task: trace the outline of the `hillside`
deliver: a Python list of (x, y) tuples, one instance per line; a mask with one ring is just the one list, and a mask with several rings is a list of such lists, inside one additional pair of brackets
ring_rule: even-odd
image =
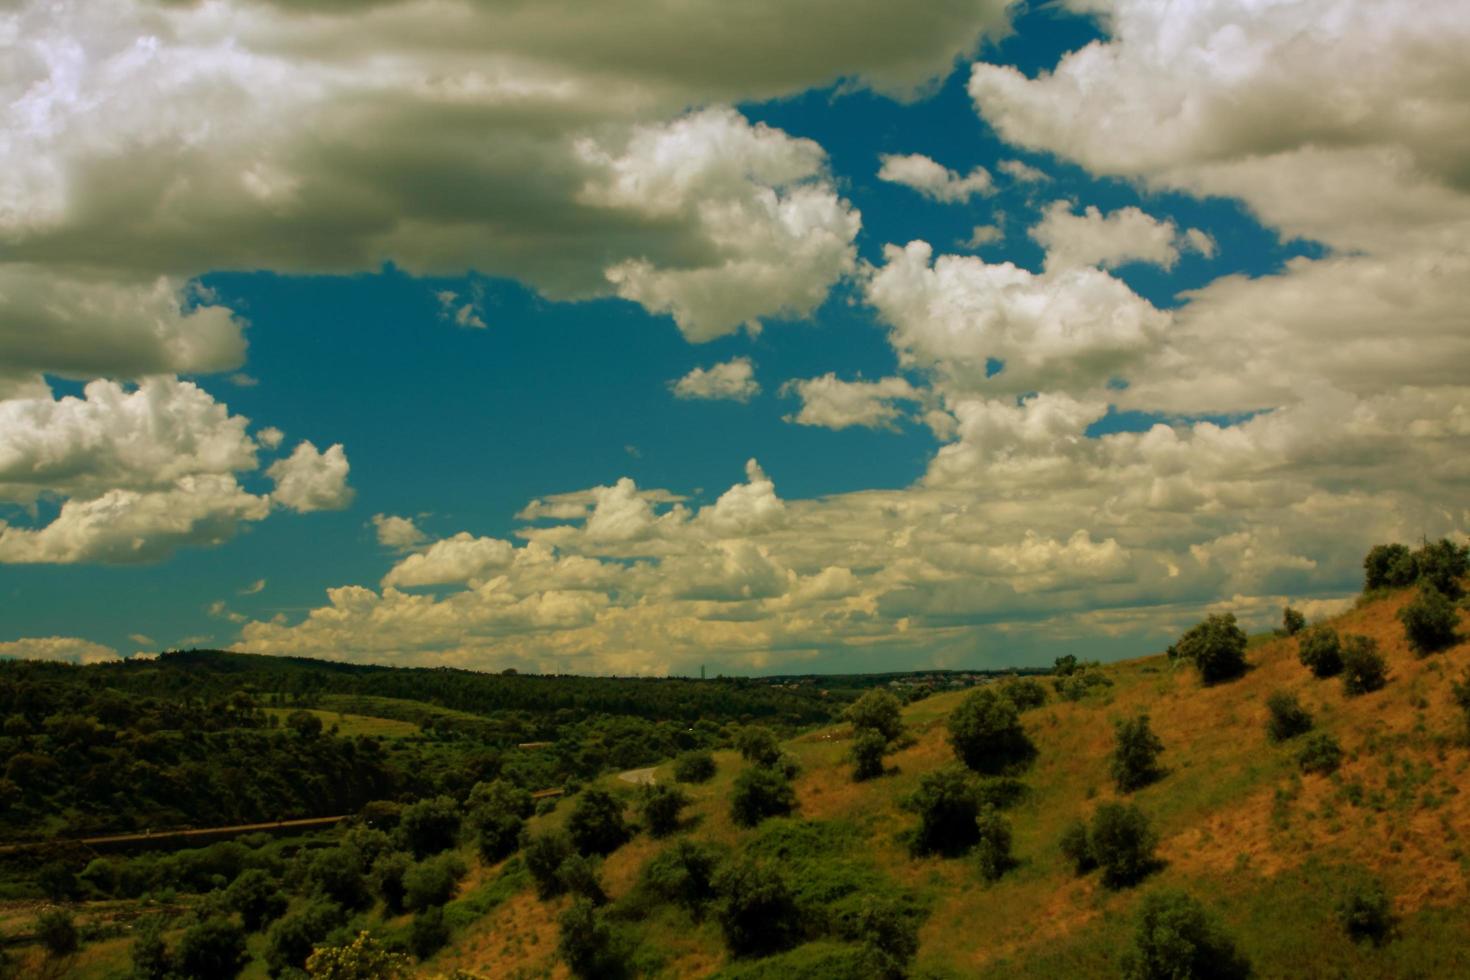
[[(1470, 754), (1460, 737), (1463, 716), (1450, 700), (1451, 683), (1470, 662), (1466, 642), (1423, 660), (1410, 653), (1395, 613), (1410, 599), (1404, 592), (1368, 603), (1334, 621), (1339, 630), (1376, 638), (1390, 668), (1381, 691), (1347, 698), (1336, 680), (1316, 680), (1298, 663), (1296, 639), (1279, 638), (1252, 648), (1249, 672), (1237, 681), (1203, 688), (1193, 670), (1157, 655), (1104, 668), (1113, 685), (1077, 703), (1050, 700), (1022, 716), (1038, 751), (1024, 800), (1008, 811), (1018, 866), (988, 886), (968, 859), (912, 858), (902, 838), (916, 819), (897, 805), (924, 775), (952, 759), (943, 719), (966, 695), (942, 694), (911, 705), (903, 714), (915, 742), (889, 758), (897, 772), (865, 783), (853, 783), (845, 757), (851, 733), (845, 725), (816, 731), (785, 744), (804, 770), (795, 780), (801, 821), (817, 824), (836, 846), (783, 857), (802, 874), (806, 863), (844, 866), (837, 876), (873, 879), (925, 909), (915, 976), (1093, 976), (1113, 974), (1141, 895), (1158, 887), (1178, 887), (1204, 899), (1264, 976), (1462, 976), (1470, 965), (1465, 835), (1470, 832), (1470, 797), (1460, 791)], [(1077, 877), (1057, 847), (1065, 825), (1115, 795), (1106, 761), (1113, 744), (1113, 721), (1146, 711), (1164, 746), (1165, 777), (1131, 796), (1155, 823), (1163, 868), (1137, 887), (1110, 892), (1094, 875)], [(542, 904), (528, 891), (519, 893), (474, 925), (427, 969), (463, 968), (489, 976), (565, 976), (555, 956), (556, 916), (566, 898)], [(626, 924), (645, 963), (664, 976), (826, 976), (843, 958), (840, 949), (819, 945), (790, 952), (763, 970), (728, 966), (717, 926), (667, 911)], [(1347, 753), (1340, 771), (1330, 776), (1301, 773), (1294, 744), (1271, 745), (1265, 737), (1266, 697), (1275, 690), (1291, 690)], [(768, 849), (773, 836), (794, 834), (793, 821), (771, 821), (752, 831), (731, 824), (727, 802), (740, 757), (722, 751), (718, 778), (691, 790), (692, 835), (736, 849)], [(1364, 870), (1382, 878), (1400, 921), (1398, 938), (1380, 947), (1348, 941), (1333, 912), (1340, 887)], [(608, 857), (602, 872), (614, 909), (630, 898), (639, 868), (665, 846), (642, 835)], [(607, 785), (632, 800), (629, 786)]]

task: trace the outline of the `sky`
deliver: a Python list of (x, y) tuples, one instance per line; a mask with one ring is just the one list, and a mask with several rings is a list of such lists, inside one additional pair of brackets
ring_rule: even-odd
[(1287, 602), (1318, 618), (1350, 605), (1369, 546), (1470, 530), (1470, 15), (1459, 1), (1273, 0), (962, 2), (587, 3), (573, 0), (0, 0), (0, 438), (0, 656), (91, 662), (194, 646), (400, 665), (622, 674), (838, 672), (1047, 664), (1064, 653), (1106, 660), (1156, 651), (1206, 613), (1233, 611), (1251, 630), (1272, 626)]

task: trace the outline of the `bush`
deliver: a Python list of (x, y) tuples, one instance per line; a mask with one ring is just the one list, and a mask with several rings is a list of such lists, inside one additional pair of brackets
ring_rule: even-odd
[(718, 853), (710, 844), (680, 839), (650, 860), (640, 872), (640, 891), (647, 895), (670, 901), (692, 913), (696, 919), (701, 917), (703, 909), (715, 896), (713, 881), (719, 858)]
[(999, 776), (997, 777), (980, 777), (973, 782), (978, 805), (982, 808), (990, 806), (1003, 811), (1019, 802), (1028, 794), (1028, 788), (1025, 783), (1014, 777)]
[(969, 769), (988, 774), (998, 774), (1022, 766), (1035, 756), (1035, 749), (1022, 727), (1016, 705), (991, 687), (974, 690), (950, 715), (947, 721), (950, 741), (956, 755)]
[(884, 757), (888, 748), (888, 741), (881, 732), (871, 729), (861, 729), (854, 740), (850, 752), (850, 756), (854, 764), (853, 777), (854, 781), (864, 781), (882, 776), (884, 772)]
[(71, 955), (80, 948), (80, 935), (71, 914), (64, 909), (57, 907), (48, 907), (37, 916), (35, 927), (37, 939), (50, 956), (59, 958)]
[(1267, 730), (1268, 738), (1273, 742), (1282, 742), (1309, 731), (1313, 726), (1312, 716), (1303, 708), (1295, 695), (1284, 691), (1277, 691), (1270, 695), (1266, 702), (1268, 711)]
[(720, 897), (716, 909), (716, 916), (731, 955), (738, 957), (763, 956), (790, 948), (800, 939), (800, 915), (793, 893), (784, 876), (773, 868), (750, 861), (745, 861), (725, 867), (715, 876), (714, 887)]
[(1304, 615), (1290, 606), (1286, 606), (1283, 611), (1283, 625), (1282, 632), (1287, 636), (1294, 636), (1301, 632), (1306, 626), (1306, 619)]
[(1075, 672), (1078, 668), (1078, 658), (1074, 655), (1069, 654), (1054, 658), (1054, 666), (1052, 673), (1057, 676), (1062, 677), (1069, 676)]
[(1354, 941), (1368, 941), (1380, 946), (1390, 935), (1395, 924), (1391, 900), (1378, 880), (1358, 881), (1349, 886), (1336, 904), (1336, 913), (1343, 928)]
[(598, 871), (597, 859), (580, 854), (572, 853), (565, 858), (557, 870), (557, 875), (564, 891), (600, 905), (606, 902), (607, 896), (602, 886)]
[(418, 859), (455, 847), (461, 823), (461, 814), (458, 806), (452, 798), (445, 796), (423, 799), (403, 809), (397, 831), (406, 848)]
[(246, 929), (251, 932), (258, 931), (283, 914), (287, 907), (287, 898), (280, 890), (276, 881), (262, 869), (250, 869), (241, 873), (225, 891), (225, 901), (230, 909), (239, 913)]
[(1186, 632), (1174, 646), (1177, 656), (1194, 662), (1205, 684), (1213, 684), (1239, 677), (1246, 669), (1244, 654), (1247, 644), (1246, 634), (1238, 627), (1233, 613), (1213, 614)]
[(561, 915), (559, 921), (560, 931), (558, 951), (573, 975), (579, 977), (611, 980), (626, 975), (627, 967), (608, 924), (589, 901), (579, 899), (571, 904)]
[(681, 754), (675, 761), (673, 771), (676, 781), (690, 783), (705, 783), (715, 775), (717, 766), (713, 756), (709, 751), (695, 750)]
[(193, 980), (230, 980), (239, 974), (249, 960), (244, 931), (231, 920), (222, 916), (213, 916), (185, 930), (181, 937), (174, 958), (175, 970), (183, 977)]
[(1455, 642), (1458, 617), (1455, 607), (1445, 595), (1433, 585), (1426, 582), (1420, 586), (1414, 599), (1396, 614), (1404, 627), (1409, 645), (1416, 654), (1424, 656), (1450, 646)]
[(1334, 628), (1324, 625), (1318, 625), (1305, 630), (1301, 635), (1298, 642), (1298, 654), (1300, 662), (1319, 678), (1325, 678), (1337, 675), (1342, 670), (1341, 647), (1339, 636)]
[(319, 947), (306, 960), (306, 973), (313, 980), (402, 980), (408, 976), (412, 965), (410, 959), (401, 953), (394, 952), (362, 930), (349, 945)]
[(876, 688), (866, 692), (845, 710), (844, 717), (857, 731), (869, 730), (879, 733), (888, 743), (902, 737), (903, 727), (901, 712), (902, 706), (897, 697), (885, 689)]
[(306, 879), (308, 884), (316, 893), (349, 910), (360, 909), (370, 904), (371, 898), (366, 879), (361, 870), (357, 853), (347, 848), (339, 846), (320, 851), (315, 856), (308, 869)]
[(681, 811), (690, 803), (689, 797), (676, 786), (665, 784), (651, 784), (644, 789), (640, 803), (640, 811), (643, 822), (652, 836), (661, 838), (673, 833), (679, 828)]
[(1386, 683), (1386, 663), (1378, 651), (1376, 642), (1370, 637), (1350, 634), (1342, 638), (1342, 680), (1344, 693), (1349, 696), (1356, 696), (1381, 689)]
[(766, 766), (751, 766), (739, 773), (735, 779), (731, 800), (731, 817), (738, 826), (753, 827), (768, 817), (789, 815), (796, 808), (796, 797), (790, 781), (782, 771)]
[(735, 746), (745, 760), (756, 765), (773, 766), (779, 761), (781, 754), (780, 748), (774, 733), (762, 726), (747, 725), (741, 728), (735, 739)]
[(1457, 546), (1446, 538), (1419, 548), (1414, 557), (1418, 581), (1435, 589), (1451, 600), (1459, 599), (1464, 593), (1462, 580), (1470, 570), (1470, 546)]
[(979, 809), (973, 777), (962, 767), (952, 764), (923, 776), (916, 791), (906, 802), (907, 806), (918, 813), (920, 821), (912, 840), (912, 849), (917, 854), (938, 854), (954, 856), (968, 851), (979, 839), (978, 815)]
[(1112, 686), (1112, 680), (1098, 670), (1081, 667), (1071, 674), (1053, 681), (1053, 686), (1063, 700), (1074, 702), (1079, 701), (1092, 692), (1094, 688)]
[(1110, 757), (1110, 772), (1120, 792), (1131, 792), (1155, 781), (1163, 774), (1156, 760), (1163, 749), (1163, 744), (1151, 730), (1148, 715), (1141, 714), (1132, 720), (1117, 722), (1116, 727), (1116, 746)]
[(1122, 957), (1122, 975), (1129, 980), (1241, 980), (1251, 975), (1251, 968), (1213, 918), (1197, 900), (1181, 892), (1157, 891), (1146, 895), (1140, 903), (1133, 946)]
[(409, 910), (417, 911), (445, 904), (453, 897), (459, 882), (465, 875), (466, 867), (456, 854), (451, 853), (413, 865), (403, 876), (403, 906)]
[(1013, 679), (1003, 683), (1000, 687), (1000, 693), (1014, 704), (1020, 712), (1045, 705), (1047, 697), (1046, 688), (1035, 678), (1026, 677)]
[(867, 897), (860, 908), (851, 938), (863, 943), (865, 976), (881, 980), (899, 980), (908, 976), (908, 965), (919, 950), (918, 922), (895, 903)]
[(173, 963), (164, 938), (165, 920), (161, 915), (149, 915), (137, 920), (133, 928), (134, 938), (130, 948), (130, 958), (132, 965), (132, 977), (136, 980), (166, 980), (173, 972)]
[(624, 843), (630, 835), (623, 817), (623, 803), (606, 790), (590, 787), (579, 796), (568, 818), (567, 829), (574, 846), (580, 853), (604, 855), (611, 853)]
[(1470, 727), (1470, 670), (1462, 675), (1460, 680), (1452, 683), (1452, 702), (1461, 710), (1468, 727)]
[(415, 914), (410, 925), (408, 944), (414, 956), (421, 960), (428, 959), (449, 943), (450, 935), (441, 906), (433, 906)]
[(501, 860), (515, 850), (525, 820), (534, 810), (534, 802), (529, 792), (503, 779), (487, 783), (478, 783), (472, 790), (467, 803), (469, 825), (475, 836), (476, 845), (483, 859), (488, 862)]
[(1304, 772), (1328, 774), (1336, 771), (1340, 766), (1343, 753), (1336, 739), (1328, 733), (1317, 733), (1307, 738), (1298, 755), (1299, 766)]
[(573, 853), (573, 846), (567, 834), (559, 829), (552, 829), (538, 835), (526, 835), (522, 842), (523, 858), (528, 872), (532, 878), (539, 897), (544, 900), (560, 894), (565, 888), (558, 872), (564, 860)]
[(1125, 887), (1141, 880), (1155, 869), (1154, 850), (1157, 840), (1147, 818), (1136, 806), (1108, 801), (1100, 805), (1094, 814), (1089, 833), (1089, 847), (1092, 856), (1102, 870), (1104, 884), (1112, 888)]
[(1009, 822), (992, 807), (986, 807), (979, 814), (977, 821), (978, 838), (975, 847), (977, 863), (983, 878), (992, 882), (998, 880), (1014, 863), (1011, 852), (1012, 834)]
[(1364, 559), (1365, 578), (1363, 591), (1372, 591), (1384, 588), (1404, 587), (1413, 584), (1418, 576), (1418, 570), (1413, 556), (1408, 547), (1398, 543), (1374, 546)]
[(278, 976), (288, 970), (301, 970), (314, 946), (322, 941), (334, 929), (345, 921), (346, 916), (340, 907), (319, 899), (277, 920), (266, 933), (264, 960), (272, 976)]
[(1087, 824), (1080, 819), (1072, 822), (1063, 832), (1059, 846), (1064, 856), (1073, 867), (1076, 875), (1083, 875), (1096, 868), (1097, 862), (1092, 852)]
[(390, 913), (396, 915), (405, 911), (405, 878), (413, 863), (409, 855), (405, 852), (397, 851), (380, 856), (373, 866), (371, 872), (374, 889), (381, 898)]

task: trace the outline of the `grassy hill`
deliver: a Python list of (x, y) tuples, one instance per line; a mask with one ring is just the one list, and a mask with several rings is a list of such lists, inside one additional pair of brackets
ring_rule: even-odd
[[(1341, 631), (1374, 637), (1389, 664), (1388, 683), (1377, 692), (1348, 698), (1337, 679), (1316, 680), (1298, 661), (1296, 638), (1280, 638), (1252, 646), (1248, 673), (1234, 681), (1204, 688), (1193, 669), (1158, 655), (1103, 668), (1112, 684), (1075, 703), (1055, 699), (1022, 715), (1038, 751), (1023, 800), (1008, 810), (1017, 865), (992, 885), (983, 881), (971, 859), (913, 858), (904, 839), (916, 818), (899, 805), (923, 775), (953, 760), (943, 721), (966, 694), (941, 694), (913, 704), (904, 713), (913, 743), (890, 756), (891, 774), (856, 784), (845, 757), (852, 731), (841, 725), (807, 733), (784, 746), (799, 763), (797, 815), (744, 830), (730, 822), (730, 786), (742, 763), (734, 752), (719, 752), (719, 775), (693, 788), (688, 836), (778, 860), (803, 887), (840, 904), (845, 886), (882, 889), (912, 902), (924, 916), (914, 976), (1098, 976), (1114, 974), (1141, 896), (1155, 888), (1180, 888), (1205, 901), (1261, 975), (1384, 977), (1465, 975), (1470, 968), (1470, 919), (1466, 919), (1470, 795), (1461, 791), (1470, 757), (1462, 737), (1464, 718), (1450, 698), (1451, 683), (1470, 665), (1470, 645), (1463, 643), (1424, 659), (1410, 652), (1395, 614), (1410, 598), (1402, 592), (1368, 602), (1334, 622)], [(671, 844), (640, 835), (608, 857), (602, 868), (612, 922), (625, 931), (642, 968), (663, 976), (831, 976), (849, 959), (843, 945), (826, 939), (764, 962), (730, 964), (717, 925), (665, 907), (634, 915), (638, 869)], [(1146, 712), (1163, 744), (1164, 778), (1130, 795), (1159, 831), (1162, 868), (1136, 887), (1110, 891), (1093, 875), (1078, 877), (1057, 846), (1066, 825), (1117, 794), (1107, 771), (1115, 721)], [(431, 972), (459, 968), (494, 977), (566, 976), (556, 954), (557, 915), (569, 900), (538, 901), (529, 889), (516, 894), (471, 926), (425, 968)], [(1266, 698), (1278, 689), (1292, 692), (1346, 752), (1340, 770), (1332, 775), (1304, 774), (1296, 761), (1299, 739), (1275, 745), (1266, 739)], [(1382, 879), (1399, 920), (1396, 938), (1380, 946), (1349, 941), (1334, 912), (1344, 888), (1369, 874)], [(564, 820), (565, 808), (533, 821), (533, 830)], [(633, 802), (634, 788), (610, 779), (605, 785)]]

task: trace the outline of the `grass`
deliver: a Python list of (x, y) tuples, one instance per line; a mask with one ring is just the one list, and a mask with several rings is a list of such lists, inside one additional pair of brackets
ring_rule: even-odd
[(323, 709), (265, 708), (266, 713), (277, 717), (283, 725), (287, 717), (297, 711), (304, 710), (320, 719), (325, 730), (336, 726), (339, 734), (345, 737), (370, 736), (385, 738), (404, 738), (419, 734), (421, 728), (413, 722), (389, 718)]

